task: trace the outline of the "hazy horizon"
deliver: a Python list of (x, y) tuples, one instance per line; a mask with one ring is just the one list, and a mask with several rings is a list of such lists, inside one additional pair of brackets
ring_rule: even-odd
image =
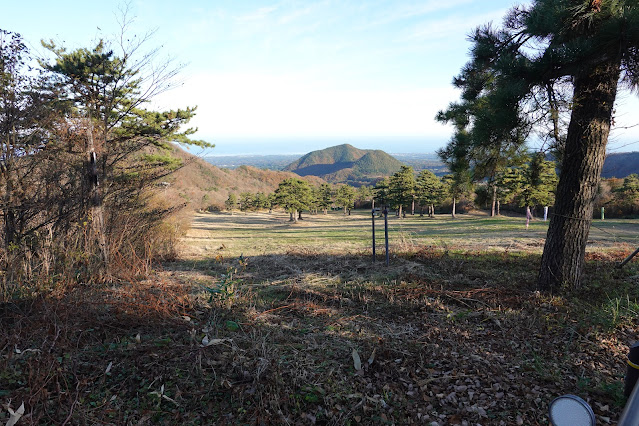
[[(436, 155), (436, 151), (444, 145), (440, 140), (429, 140), (417, 137), (407, 138), (403, 137), (391, 138), (346, 138), (334, 139), (322, 138), (312, 139), (301, 137), (297, 138), (226, 139), (215, 141), (215, 147), (211, 149), (200, 149), (196, 147), (181, 147), (192, 154), (205, 157), (242, 156), (259, 156), (304, 155), (310, 152), (348, 143), (358, 149), (378, 149), (390, 154), (407, 154)], [(636, 143), (626, 144), (613, 142), (608, 144), (608, 155), (626, 152), (634, 152), (633, 147)]]
[[(153, 37), (138, 53), (162, 47), (158, 65), (164, 57), (173, 58), (175, 66), (185, 65), (175, 82), (177, 87), (152, 99), (150, 109), (170, 109), (198, 106), (197, 114), (188, 125), (198, 129), (192, 137), (216, 144), (218, 148), (205, 155), (243, 155), (300, 154), (344, 143), (396, 153), (432, 153), (444, 147), (454, 133), (453, 125), (444, 125), (435, 119), (436, 113), (459, 99), (460, 92), (450, 83), (469, 60), (468, 53), (473, 44), (468, 37), (478, 27), (491, 22), (499, 28), (510, 7), (531, 1), (501, 0), (482, 2), (467, 0), (436, 1), (384, 0), (373, 2), (344, 2), (306, 1), (274, 2), (221, 0), (213, 3), (200, 0), (184, 2), (178, 7), (166, 0), (132, 0), (122, 5), (129, 9), (128, 37), (139, 37), (152, 31)], [(91, 47), (96, 39), (117, 40), (121, 28), (118, 22), (118, 7), (112, 2), (84, 2), (80, 8), (74, 0), (45, 1), (35, 0), (29, 2), (8, 2), (3, 10), (10, 18), (3, 29), (23, 34), (25, 43), (37, 54), (52, 59), (38, 41), (52, 39), (66, 48)], [(620, 152), (639, 146), (639, 127), (635, 111), (639, 108), (639, 99), (634, 92), (620, 91), (615, 104), (615, 124), (610, 137), (608, 152)]]
[[(349, 144), (360, 149), (378, 149), (393, 154), (415, 154), (434, 155), (436, 151), (441, 145), (441, 141), (427, 140), (419, 137), (409, 138), (374, 138), (345, 138), (337, 139), (319, 138), (315, 139), (303, 138), (226, 139), (214, 142), (216, 147), (212, 149), (200, 150), (197, 154), (203, 156), (210, 156), (273, 155), (303, 155), (310, 152), (344, 144)], [(192, 148), (189, 152), (193, 153), (198, 150)]]

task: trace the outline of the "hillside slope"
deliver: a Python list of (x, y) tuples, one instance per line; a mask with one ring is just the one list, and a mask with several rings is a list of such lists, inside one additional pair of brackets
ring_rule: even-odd
[[(222, 169), (212, 165), (200, 158), (186, 152), (178, 147), (174, 147), (172, 154), (183, 161), (184, 166), (165, 178), (163, 185), (163, 196), (174, 205), (185, 203), (195, 209), (222, 208), (230, 193), (250, 192), (255, 193), (259, 192), (272, 193), (284, 179), (293, 177), (300, 178), (296, 174), (289, 172), (265, 170), (249, 166), (241, 166), (234, 170)], [(310, 176), (303, 179), (315, 186), (320, 185), (324, 180), (314, 176)]]
[[(324, 149), (310, 152), (287, 166), (283, 170), (297, 173), (301, 176), (311, 174), (317, 176), (320, 171), (322, 166), (327, 167), (330, 173), (336, 171), (335, 167), (328, 166), (336, 166), (341, 168), (352, 167), (353, 163), (365, 155), (367, 151), (358, 149), (349, 144), (343, 144)], [(313, 173), (307, 173), (308, 169), (314, 167)]]
[(402, 163), (382, 150), (365, 150), (356, 148), (348, 144), (345, 144), (311, 152), (305, 155), (298, 160), (288, 165), (284, 170), (290, 171), (302, 176), (317, 176), (334, 183), (342, 182), (357, 185), (369, 183), (381, 177), (391, 175), (401, 168)]
[(639, 175), (639, 152), (628, 152), (624, 153), (616, 153), (610, 154), (606, 157), (602, 172), (602, 177), (609, 178), (611, 177), (622, 178), (634, 173)]

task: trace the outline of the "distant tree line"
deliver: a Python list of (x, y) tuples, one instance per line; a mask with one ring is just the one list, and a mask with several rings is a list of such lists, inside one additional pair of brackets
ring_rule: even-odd
[[(494, 216), (499, 215), (503, 209), (539, 217), (543, 214), (543, 207), (553, 208), (557, 182), (556, 164), (537, 155), (528, 156), (528, 161), (518, 166), (504, 167), (493, 179), (476, 182), (466, 178), (458, 181), (453, 173), (440, 178), (427, 169), (416, 174), (412, 167), (404, 166), (393, 175), (379, 180), (376, 185), (355, 187), (345, 184), (324, 184), (313, 186), (302, 179), (292, 178), (282, 181), (274, 193), (256, 192), (230, 193), (224, 207), (229, 211), (263, 211), (281, 208), (290, 214), (290, 220), (294, 222), (303, 218), (302, 212), (306, 211), (314, 215), (320, 212), (327, 214), (329, 210), (341, 210), (347, 216), (353, 208), (379, 208), (388, 207), (396, 216), (404, 217), (408, 214), (432, 217), (436, 214), (450, 214), (454, 219), (458, 213), (476, 209), (486, 209)], [(601, 184), (596, 204), (606, 209), (606, 216), (611, 217), (639, 215), (639, 177), (634, 174), (622, 179), (604, 179)]]
[(554, 201), (554, 193), (557, 179), (553, 163), (535, 157), (517, 167), (506, 167), (494, 176), (493, 180), (474, 181), (469, 170), (458, 169), (457, 172), (439, 178), (430, 171), (424, 169), (416, 177), (411, 167), (404, 166), (393, 175), (379, 182), (376, 187), (378, 200), (394, 209), (397, 215), (414, 214), (417, 207), (422, 215), (425, 210), (429, 216), (433, 216), (436, 207), (449, 206), (451, 217), (456, 218), (458, 204), (462, 204), (465, 210), (486, 204), (487, 197), (494, 201), (491, 215), (499, 214), (501, 204), (524, 207), (528, 210), (537, 206), (551, 206)]
[(290, 178), (281, 182), (274, 193), (267, 194), (260, 192), (256, 193), (244, 192), (238, 194), (230, 193), (225, 203), (225, 208), (230, 211), (237, 209), (244, 211), (272, 210), (274, 208), (281, 208), (290, 214), (290, 220), (295, 222), (303, 219), (302, 212), (307, 211), (313, 214), (317, 214), (321, 211), (326, 215), (330, 209), (341, 208), (346, 216), (357, 203), (362, 203), (368, 200), (372, 200), (372, 188), (364, 186), (356, 188), (346, 184), (337, 185), (325, 184), (314, 186), (299, 178)]
[(626, 217), (630, 218), (639, 216), (639, 176), (636, 174), (631, 174), (623, 179), (613, 178), (603, 179), (600, 185), (598, 195), (595, 201), (595, 216), (598, 212), (601, 207), (605, 208), (605, 215), (608, 217)]

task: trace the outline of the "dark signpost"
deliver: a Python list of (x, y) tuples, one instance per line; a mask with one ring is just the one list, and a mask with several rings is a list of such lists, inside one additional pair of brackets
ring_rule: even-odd
[[(389, 249), (388, 226), (388, 210), (386, 206), (382, 212), (384, 217), (385, 239), (385, 250), (386, 266), (389, 266)], [(372, 208), (372, 248), (373, 262), (377, 261), (376, 260), (376, 247), (375, 224), (375, 217), (376, 213), (379, 209)]]
[(377, 261), (376, 260), (376, 248), (375, 229), (375, 208), (373, 208), (372, 211), (372, 248), (373, 262)]
[(383, 214), (384, 214), (385, 239), (385, 248), (386, 262), (386, 266), (389, 266), (389, 249), (388, 228), (388, 210), (387, 206), (384, 206)]

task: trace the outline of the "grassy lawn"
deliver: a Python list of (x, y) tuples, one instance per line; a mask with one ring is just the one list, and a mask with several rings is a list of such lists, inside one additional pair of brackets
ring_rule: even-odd
[[(280, 254), (293, 250), (306, 250), (336, 253), (365, 253), (371, 251), (372, 227), (370, 211), (355, 211), (349, 216), (339, 212), (331, 212), (327, 215), (304, 215), (304, 220), (294, 224), (289, 222), (289, 215), (281, 212), (267, 213), (244, 213), (196, 214), (192, 227), (184, 241), (184, 256), (194, 258), (224, 254), (234, 255)], [(505, 217), (491, 218), (483, 214), (458, 215), (456, 220), (447, 215), (438, 215), (434, 218), (411, 216), (401, 219), (391, 214), (388, 218), (390, 247), (391, 253), (413, 250), (423, 246), (445, 247), (454, 250), (523, 251), (541, 253), (549, 222), (534, 219), (527, 230), (523, 217)], [(594, 220), (590, 236), (589, 251), (614, 250), (632, 250), (639, 245), (639, 223), (635, 220)], [(384, 248), (384, 229), (383, 218), (376, 218), (376, 237), (378, 253)]]
[[(285, 214), (197, 214), (183, 244), (184, 258), (164, 265), (144, 280), (92, 288), (81, 287), (0, 306), (0, 399), (15, 410), (23, 400), (27, 409), (19, 424), (358, 425), (454, 424), (465, 425), (548, 425), (547, 404), (558, 395), (571, 392), (589, 400), (601, 424), (615, 424), (625, 401), (622, 394), (626, 351), (639, 332), (639, 261), (634, 261), (622, 270), (613, 266), (636, 247), (638, 232), (634, 221), (606, 221), (594, 227), (588, 257), (586, 286), (579, 291), (553, 295), (540, 294), (533, 288), (547, 224), (535, 220), (528, 231), (522, 218), (489, 218), (485, 216), (389, 218), (392, 258), (389, 268), (382, 263), (383, 221), (378, 221), (378, 263), (370, 259), (370, 217), (365, 211), (352, 214), (308, 215), (302, 223), (290, 224)], [(9, 417), (5, 410), (0, 416), (0, 425)]]

